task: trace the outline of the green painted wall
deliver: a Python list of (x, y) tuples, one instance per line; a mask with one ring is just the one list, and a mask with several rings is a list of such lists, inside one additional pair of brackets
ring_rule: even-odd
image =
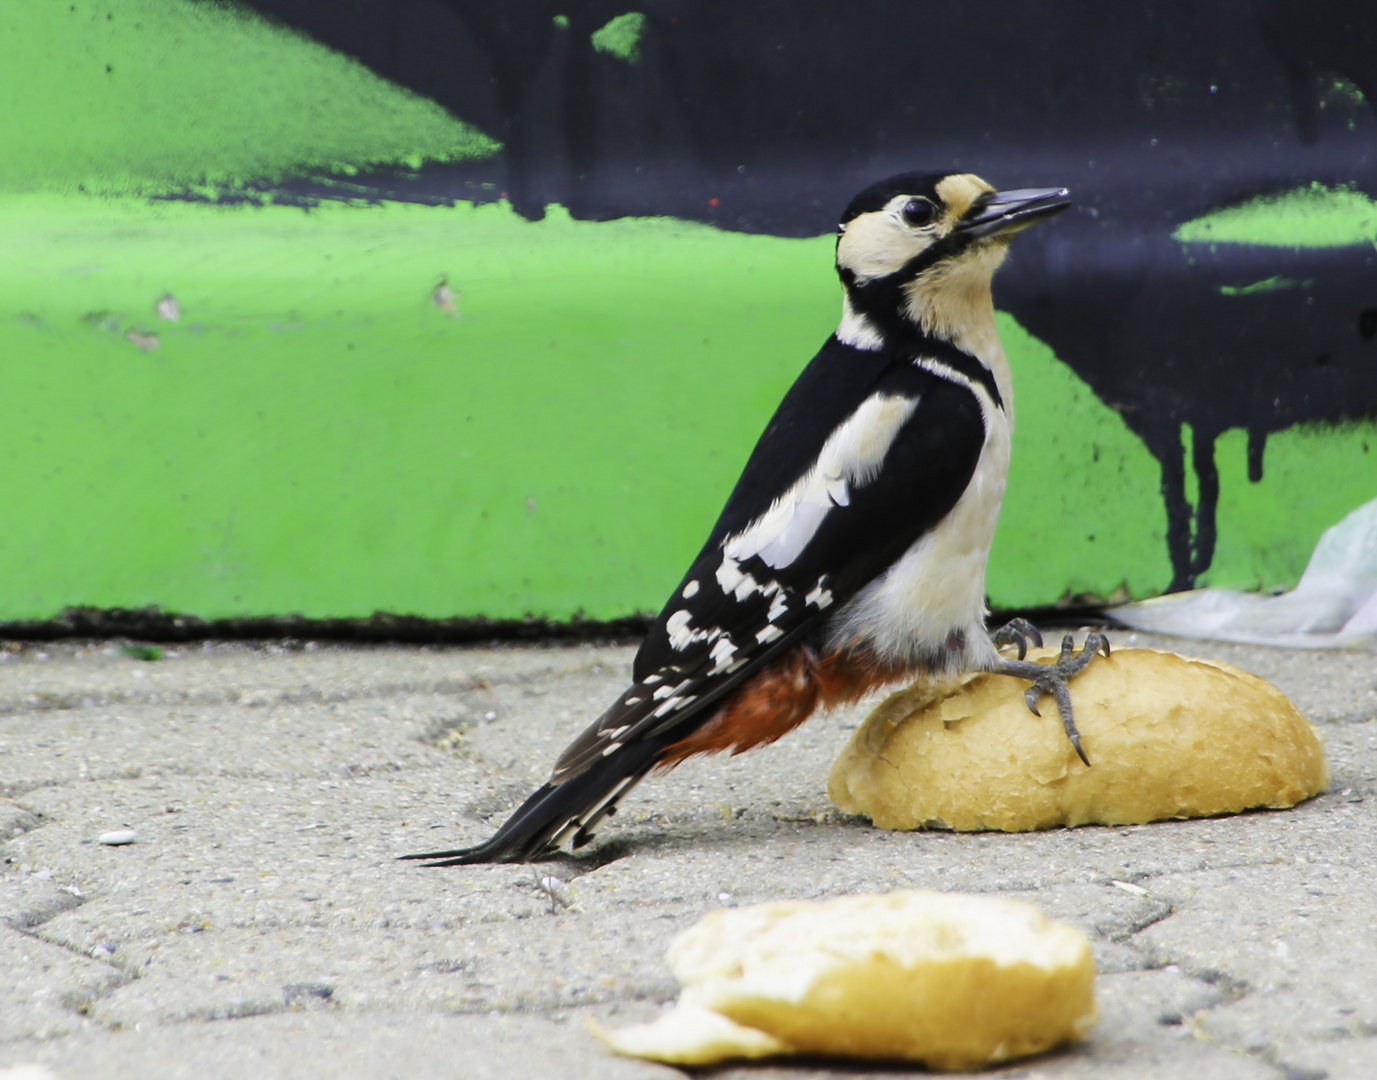
[[(779, 395), (836, 320), (828, 242), (746, 237), (667, 220), (584, 224), (560, 214), (529, 224), (502, 207), (328, 206), (314, 211), (34, 196), (0, 202), (0, 244), (13, 255), (0, 268), (0, 348), (8, 390), (0, 432), (0, 506), (5, 507), (0, 619), (51, 614), (65, 604), (153, 604), (213, 617), (242, 612), (481, 614), (617, 615), (654, 605), (683, 560), (693, 552)], [(155, 305), (169, 291), (183, 309), (176, 324), (155, 318)], [(433, 302), (441, 280), (458, 292), (453, 313)]]
[(56, 190), (148, 195), (189, 189), (212, 192), (318, 169), (450, 160), (493, 153), (497, 145), (434, 104), (378, 78), (357, 62), (234, 6), (212, 0), (16, 0), (0, 7), (0, 160), (0, 191)]
[[(495, 146), (443, 111), (299, 36), (222, 6), (173, 0), (115, 0), (96, 6), (35, 0), (0, 13), (0, 27), (32, 44), (0, 66), (0, 96), (25, 104), (0, 116), (0, 451), (0, 621), (50, 617), (66, 605), (159, 606), (212, 618), (240, 614), (365, 615), (377, 609), (424, 615), (610, 617), (657, 607), (706, 532), (759, 431), (784, 390), (835, 323), (840, 301), (829, 236), (804, 241), (740, 235), (666, 219), (581, 223), (557, 210), (534, 224), (504, 207), (327, 204), (317, 209), (151, 200), (160, 192), (244, 190), (313, 169), (491, 154)], [(1019, 394), (1015, 465), (988, 583), (998, 605), (1047, 603), (1068, 592), (1153, 594), (1169, 581), (1157, 464), (1124, 425), (1046, 346), (1000, 316)], [(1318, 533), (1355, 504), (1354, 485), (1308, 486), (1305, 466), (1319, 457), (1349, 470), (1375, 436), (1370, 426), (1272, 436), (1264, 482), (1247, 484), (1241, 432), (1221, 440), (1220, 550), (1210, 582), (1275, 584), (1295, 580)], [(176, 298), (178, 320), (158, 316), (163, 297)]]

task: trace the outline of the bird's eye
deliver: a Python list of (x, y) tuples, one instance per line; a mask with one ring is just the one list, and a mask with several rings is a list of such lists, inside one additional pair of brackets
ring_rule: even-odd
[(911, 227), (918, 228), (931, 223), (936, 215), (936, 208), (929, 200), (921, 198), (913, 198), (906, 203), (901, 211), (901, 215), (905, 223)]

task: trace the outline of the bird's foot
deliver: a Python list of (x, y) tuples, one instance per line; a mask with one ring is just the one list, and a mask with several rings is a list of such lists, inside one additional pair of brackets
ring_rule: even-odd
[(1028, 620), (1021, 618), (1014, 618), (993, 633), (991, 638), (996, 648), (1011, 644), (1017, 646), (1019, 661), (1024, 660), (1030, 643), (1041, 648), (1043, 640), (1037, 628)]
[[(1086, 668), (1098, 653), (1110, 656), (1110, 643), (1104, 633), (1092, 632), (1086, 635), (1083, 650), (1077, 655), (1073, 635), (1067, 634), (1063, 640), (1060, 657), (1052, 664), (1045, 665), (1021, 659), (1026, 650), (1026, 642), (1010, 637), (1009, 641), (1020, 644), (1020, 659), (1003, 659), (993, 672), (1026, 680), (1032, 684), (1024, 696), (1029, 709), (1034, 715), (1041, 715), (1036, 705), (1043, 694), (1051, 694), (1056, 700), (1064, 729), (1079, 757), (1088, 767), (1090, 763), (1083, 749), (1079, 732), (1075, 724), (1068, 681)], [(999, 644), (999, 635), (1010, 629), (1006, 627), (996, 633), (994, 640)], [(1026, 635), (1024, 626), (1010, 632)]]

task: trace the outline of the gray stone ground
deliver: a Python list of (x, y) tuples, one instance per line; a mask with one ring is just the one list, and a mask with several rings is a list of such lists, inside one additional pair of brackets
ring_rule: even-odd
[[(697, 761), (641, 786), (587, 857), (529, 865), (425, 870), (394, 855), (478, 841), (544, 775), (559, 748), (619, 692), (633, 653), (628, 647), (444, 649), (216, 645), (180, 648), (149, 664), (107, 645), (11, 646), (0, 666), (0, 1078), (37, 1063), (59, 1077), (674, 1077), (678, 1070), (609, 1056), (585, 1029), (587, 1016), (614, 1024), (650, 1018), (677, 990), (662, 957), (670, 938), (716, 906), (920, 886), (1017, 896), (1085, 929), (1097, 946), (1102, 1022), (1085, 1045), (988, 1074), (1013, 1079), (1377, 1077), (1377, 659), (1370, 655), (1304, 653), (1170, 641), (1179, 651), (1222, 658), (1273, 679), (1321, 726), (1335, 776), (1332, 791), (1295, 810), (1129, 828), (1087, 828), (1030, 835), (887, 834), (830, 809), (824, 790), (829, 764), (866, 707), (814, 720), (778, 745), (740, 758)], [(812, 1062), (708, 1070), (718, 1079), (908, 1075), (913, 1071)], [(101, 846), (100, 834), (127, 826), (138, 834), (131, 846)]]

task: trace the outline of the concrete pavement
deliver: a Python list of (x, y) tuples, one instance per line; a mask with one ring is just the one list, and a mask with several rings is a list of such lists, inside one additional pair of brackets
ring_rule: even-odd
[[(478, 841), (545, 775), (558, 750), (623, 688), (633, 649), (583, 646), (475, 649), (213, 645), (172, 648), (158, 662), (138, 662), (108, 643), (10, 647), (0, 668), (0, 1068), (39, 1063), (59, 1077), (674, 1077), (678, 1070), (612, 1057), (585, 1031), (585, 1016), (616, 1024), (649, 1018), (678, 991), (662, 957), (669, 939), (715, 906), (913, 887), (985, 892), (1025, 899), (1085, 929), (1096, 945), (1103, 1020), (1085, 1045), (986, 1074), (1013, 1078), (1364, 1078), (1377, 1074), (1377, 660), (1370, 654), (1305, 653), (1142, 637), (1136, 641), (1230, 661), (1276, 682), (1321, 727), (1335, 778), (1330, 792), (1292, 811), (1126, 828), (1086, 828), (1025, 835), (880, 832), (829, 807), (824, 789), (830, 763), (870, 703), (814, 721), (778, 744), (739, 758), (696, 761), (638, 788), (586, 857), (519, 866), (425, 870), (394, 855)], [(709, 1077), (794, 1078), (869, 1075), (858, 1064), (809, 1062), (708, 1070)], [(133, 828), (135, 844), (107, 847), (100, 835)]]

